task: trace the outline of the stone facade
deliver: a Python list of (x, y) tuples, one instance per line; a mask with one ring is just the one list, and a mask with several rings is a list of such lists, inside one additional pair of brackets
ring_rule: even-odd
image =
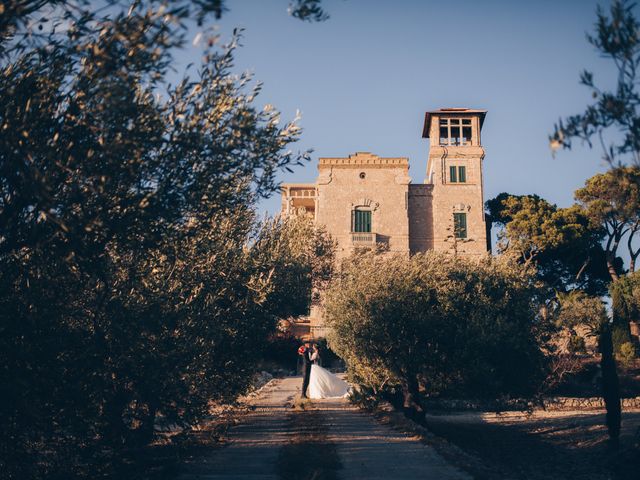
[[(483, 202), (482, 164), (485, 153), (481, 143), (481, 130), (486, 112), (481, 110), (463, 109), (441, 109), (425, 113), (423, 138), (430, 138), (428, 162), (424, 183), (412, 184), (409, 175), (409, 159), (404, 157), (383, 158), (367, 152), (359, 152), (344, 158), (319, 158), (319, 174), (315, 184), (283, 184), (282, 189), (282, 214), (304, 214), (312, 216), (318, 224), (324, 225), (338, 243), (338, 259), (348, 256), (357, 248), (381, 244), (391, 252), (409, 255), (433, 249), (468, 256), (486, 256), (488, 248), (487, 233)], [(316, 311), (311, 314), (311, 332), (314, 337), (322, 334), (321, 312)]]

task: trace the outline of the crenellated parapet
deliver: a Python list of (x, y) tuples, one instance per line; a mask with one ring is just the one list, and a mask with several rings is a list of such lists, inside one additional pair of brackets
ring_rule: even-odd
[(370, 168), (409, 168), (409, 159), (406, 157), (380, 157), (369, 152), (357, 152), (347, 157), (324, 157), (319, 159), (318, 168), (321, 170), (325, 168), (353, 168), (363, 166)]

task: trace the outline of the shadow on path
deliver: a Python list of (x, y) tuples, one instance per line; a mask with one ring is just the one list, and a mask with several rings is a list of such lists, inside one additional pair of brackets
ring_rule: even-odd
[(299, 412), (292, 412), (289, 416), (288, 431), (292, 433), (288, 444), (281, 447), (277, 465), (277, 473), (282, 480), (334, 480), (338, 478), (337, 472), (341, 467), (337, 452), (336, 445), (327, 438), (328, 431), (327, 420), (322, 412), (318, 410), (311, 410)]
[(348, 403), (346, 399), (315, 400), (305, 405), (306, 410), (300, 411), (292, 409), (292, 400), (299, 392), (300, 378), (293, 377), (279, 380), (251, 402), (253, 410), (241, 418), (240, 423), (229, 430), (228, 443), (225, 447), (212, 449), (207, 455), (195, 458), (183, 466), (179, 480), (241, 480), (305, 480), (364, 479), (368, 480), (417, 479), (461, 480), (471, 478), (448, 463), (430, 447), (421, 443), (418, 438), (394, 431)]

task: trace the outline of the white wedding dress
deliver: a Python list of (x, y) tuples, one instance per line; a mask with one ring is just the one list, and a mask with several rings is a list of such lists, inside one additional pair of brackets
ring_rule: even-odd
[(344, 381), (334, 374), (323, 368), (315, 364), (312, 364), (308, 389), (308, 397), (312, 399), (317, 399), (341, 397), (345, 397), (349, 394), (350, 387), (348, 383)]

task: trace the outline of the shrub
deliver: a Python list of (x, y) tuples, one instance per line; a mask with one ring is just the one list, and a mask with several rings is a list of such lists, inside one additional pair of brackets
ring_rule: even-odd
[(611, 329), (612, 331), (612, 339), (614, 350), (617, 354), (619, 354), (623, 345), (627, 343), (631, 343), (632, 341), (628, 325), (626, 324), (621, 324), (621, 322), (614, 322)]
[(329, 338), (330, 345), (347, 363), (352, 380), (379, 395), (395, 387), (403, 388), (405, 406), (420, 410), (419, 390), (423, 390), (427, 396), (453, 392), (476, 397), (494, 397), (502, 395), (528, 396), (534, 393), (542, 381), (544, 361), (539, 348), (535, 318), (537, 309), (534, 299), (535, 290), (526, 271), (512, 262), (493, 259), (474, 261), (432, 252), (411, 257), (369, 254), (357, 255), (346, 262), (340, 276), (332, 285), (327, 293), (326, 309), (327, 321), (332, 328)]
[(627, 367), (631, 365), (633, 361), (636, 357), (636, 350), (634, 345), (630, 342), (626, 342), (621, 345), (618, 353), (618, 357), (623, 366)]
[(335, 366), (340, 360), (340, 358), (330, 347), (326, 338), (322, 338), (314, 342), (319, 346), (320, 350), (320, 354), (322, 366), (326, 368), (330, 368)]
[(570, 353), (577, 354), (584, 354), (587, 352), (585, 338), (579, 335), (573, 334), (569, 337), (568, 345), (567, 343), (567, 348)]

